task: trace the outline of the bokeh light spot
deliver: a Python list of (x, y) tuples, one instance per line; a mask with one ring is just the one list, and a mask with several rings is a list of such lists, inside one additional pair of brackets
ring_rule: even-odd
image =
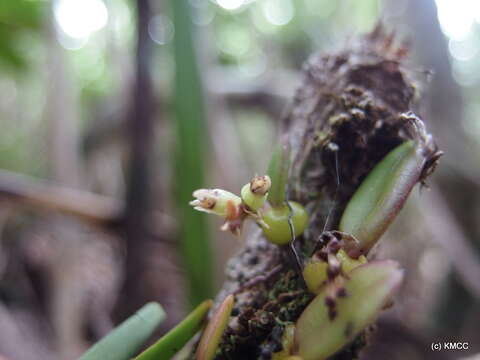
[(480, 16), (480, 1), (476, 0), (436, 0), (439, 21), (444, 34), (450, 38), (456, 40), (462, 40), (466, 38), (472, 29), (472, 26), (475, 18)]
[(263, 4), (263, 11), (266, 19), (272, 24), (280, 26), (288, 24), (293, 18), (294, 14), (294, 7), (291, 0), (265, 0)]
[(75, 39), (82, 39), (86, 38), (95, 32), (103, 28), (108, 23), (108, 11), (103, 1), (101, 0), (57, 0), (54, 6), (54, 13), (56, 21), (63, 32), (68, 36)]
[(218, 0), (216, 1), (219, 6), (227, 10), (235, 10), (241, 7), (245, 2), (245, 0)]
[(153, 17), (150, 21), (148, 26), (148, 30), (149, 34), (153, 41), (158, 44), (163, 45), (169, 43), (173, 39), (174, 33), (174, 27), (172, 21), (166, 16), (162, 14)]

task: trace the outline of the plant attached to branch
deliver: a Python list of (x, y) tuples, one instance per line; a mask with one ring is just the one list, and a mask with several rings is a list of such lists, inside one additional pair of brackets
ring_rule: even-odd
[[(421, 125), (416, 120), (413, 125), (417, 127), (419, 137), (416, 141), (410, 140), (399, 145), (387, 154), (371, 171), (348, 202), (341, 218), (338, 231), (325, 231), (312, 256), (299, 264), (302, 269), (301, 275), (308, 291), (316, 295), (300, 315), (295, 325), (290, 325), (290, 331), (284, 333), (282, 350), (272, 354), (276, 360), (286, 359), (321, 360), (332, 355), (348, 344), (377, 317), (384, 306), (391, 302), (393, 294), (402, 281), (402, 271), (395, 261), (376, 261), (368, 262), (365, 256), (377, 242), (403, 206), (414, 185), (423, 179), (427, 164), (432, 157), (432, 141)], [(286, 245), (302, 234), (308, 224), (308, 216), (302, 204), (285, 200), (285, 182), (287, 177), (282, 175), (290, 168), (283, 161), (279, 161), (274, 155), (270, 172), (274, 176), (255, 177), (243, 187), (241, 199), (223, 190), (198, 190), (193, 195), (198, 198), (191, 203), (196, 208), (200, 203), (218, 211), (208, 211), (224, 217), (227, 213), (221, 209), (236, 206), (236, 218), (243, 220), (250, 216), (259, 224), (266, 239), (276, 245)], [(233, 304), (233, 296), (228, 295), (228, 312), (223, 304), (218, 313), (213, 317), (206, 333), (214, 333), (212, 327), (217, 326), (216, 339), (219, 329), (224, 329)], [(209, 360), (216, 356), (211, 347), (219, 345), (217, 341), (210, 344), (207, 354), (196, 359)], [(279, 187), (273, 202), (267, 201), (269, 188)], [(199, 348), (205, 348), (205, 334)], [(218, 324), (218, 316), (222, 316), (221, 328)], [(226, 224), (233, 219), (226, 217)], [(226, 205), (230, 200), (233, 205)]]
[[(367, 342), (366, 331), (386, 306), (392, 305), (393, 297), (403, 278), (403, 271), (397, 262), (389, 260), (372, 260), (370, 253), (404, 205), (414, 186), (425, 181), (432, 171), (441, 155), (420, 119), (409, 110), (415, 97), (415, 89), (400, 64), (407, 51), (404, 47), (395, 45), (392, 36), (387, 36), (381, 26), (360, 41), (357, 46), (332, 56), (315, 56), (307, 63), (304, 80), (285, 119), (285, 136), (274, 151), (267, 175), (254, 177), (240, 189), (240, 196), (222, 189), (200, 189), (193, 192), (194, 200), (189, 203), (197, 210), (222, 217), (225, 221), (220, 229), (239, 235), (246, 220), (251, 218), (263, 231), (248, 236), (240, 254), (232, 258), (226, 268), (227, 281), (218, 296), (217, 303), (199, 341), (191, 348), (190, 359), (203, 360), (226, 359), (294, 360), (355, 359)], [(175, 328), (138, 356), (138, 360), (169, 359), (187, 343), (201, 327), (212, 302), (206, 300)]]

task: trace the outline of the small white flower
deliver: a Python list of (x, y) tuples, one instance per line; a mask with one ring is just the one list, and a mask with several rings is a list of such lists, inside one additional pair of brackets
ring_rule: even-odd
[(240, 197), (227, 191), (220, 189), (200, 189), (193, 192), (193, 195), (196, 199), (188, 203), (193, 206), (196, 210), (213, 214), (226, 218), (232, 218), (237, 217), (240, 212), (240, 206), (242, 202)]

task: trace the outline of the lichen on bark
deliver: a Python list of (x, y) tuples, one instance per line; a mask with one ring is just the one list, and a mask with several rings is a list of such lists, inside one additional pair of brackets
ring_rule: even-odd
[[(404, 63), (408, 48), (379, 26), (373, 32), (350, 43), (345, 49), (329, 54), (314, 54), (305, 64), (302, 82), (283, 120), (282, 138), (288, 139), (292, 150), (292, 164), (289, 180), (288, 198), (304, 205), (310, 216), (309, 228), (294, 242), (298, 253), (305, 258), (310, 256), (324, 230), (335, 230), (347, 202), (371, 169), (390, 151), (404, 141), (425, 135), (418, 133), (418, 129), (409, 125), (410, 120), (421, 121), (414, 113), (419, 96), (413, 74)], [(226, 270), (227, 279), (218, 297), (219, 301), (231, 293), (235, 293), (235, 305), (231, 320), (220, 345), (216, 359), (270, 359), (273, 353), (281, 350), (283, 329), (297, 320), (303, 310), (313, 297), (306, 289), (292, 259), (289, 247), (278, 247), (266, 241), (259, 230), (247, 235), (243, 249), (228, 262)], [(334, 356), (339, 359), (353, 359), (366, 342), (366, 330), (347, 348)], [(431, 157), (433, 162), (436, 149), (431, 148)]]

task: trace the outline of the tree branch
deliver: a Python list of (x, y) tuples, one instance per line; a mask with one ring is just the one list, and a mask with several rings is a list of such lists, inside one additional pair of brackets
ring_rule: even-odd
[[(20, 204), (37, 209), (45, 211), (53, 211), (74, 216), (85, 222), (102, 227), (108, 230), (118, 230), (122, 225), (124, 217), (124, 206), (123, 202), (109, 197), (88, 192), (51, 184), (31, 177), (14, 173), (4, 170), (0, 170), (0, 199)], [(152, 231), (152, 236), (164, 238), (166, 233), (170, 233), (174, 231), (174, 220), (169, 216), (160, 212), (153, 212), (153, 220), (155, 227)]]

